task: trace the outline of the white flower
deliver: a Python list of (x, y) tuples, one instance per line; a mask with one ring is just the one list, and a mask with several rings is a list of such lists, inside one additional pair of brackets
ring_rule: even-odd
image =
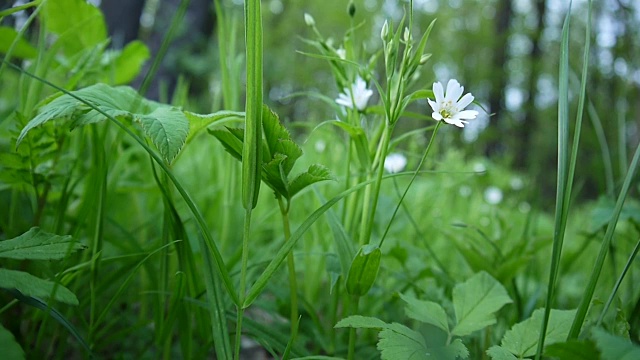
[(392, 173), (397, 173), (401, 171), (406, 167), (407, 161), (406, 157), (399, 153), (390, 153), (385, 159), (384, 164), (384, 168), (387, 172)]
[(315, 26), (315, 21), (313, 17), (309, 14), (308, 13), (304, 13), (304, 20), (306, 24), (306, 25), (311, 27)]
[(338, 58), (345, 60), (346, 58), (346, 50), (344, 48), (340, 47), (340, 48), (336, 50), (336, 54), (340, 57)]
[(503, 199), (503, 195), (502, 191), (498, 188), (494, 186), (490, 186), (485, 190), (484, 195), (485, 201), (490, 204), (493, 205), (499, 204), (502, 200)]
[(342, 94), (341, 92), (336, 100), (335, 100), (337, 104), (350, 108), (356, 107), (357, 109), (361, 111), (365, 109), (367, 105), (368, 99), (372, 96), (373, 92), (372, 90), (367, 88), (366, 82), (359, 76), (358, 76), (354, 84), (351, 85), (351, 88), (344, 88)]
[(435, 100), (427, 99), (433, 111), (432, 118), (438, 121), (443, 120), (447, 123), (460, 127), (464, 127), (468, 122), (467, 120), (475, 119), (479, 112), (472, 110), (464, 110), (474, 99), (470, 92), (461, 97), (464, 89), (457, 80), (452, 79), (447, 83), (446, 95), (441, 83), (437, 82), (433, 84), (433, 89)]

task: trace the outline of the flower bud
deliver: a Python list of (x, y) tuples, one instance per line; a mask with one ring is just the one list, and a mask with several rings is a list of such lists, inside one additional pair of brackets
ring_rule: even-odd
[(432, 55), (433, 54), (423, 54), (420, 58), (419, 63), (420, 65), (424, 65)]
[(315, 21), (313, 17), (309, 14), (308, 13), (304, 13), (304, 20), (306, 24), (306, 25), (311, 27), (315, 26)]
[(354, 5), (353, 1), (350, 1), (348, 5), (348, 12), (349, 16), (353, 18), (355, 14), (356, 10), (355, 3)]
[(403, 36), (405, 43), (408, 43), (411, 39), (411, 35), (410, 31), (408, 27), (405, 27)]
[(387, 21), (385, 19), (385, 21), (382, 27), (381, 34), (381, 36), (380, 34), (382, 40), (385, 41), (389, 33), (389, 26)]

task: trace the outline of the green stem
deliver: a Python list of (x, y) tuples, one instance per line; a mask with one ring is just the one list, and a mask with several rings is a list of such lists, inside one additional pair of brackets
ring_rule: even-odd
[(440, 120), (436, 125), (432, 134), (431, 138), (425, 151), (411, 179), (394, 210), (394, 211), (380, 240), (379, 247), (382, 247), (384, 241), (393, 221), (395, 218), (401, 206), (403, 201), (416, 178), (420, 171), (430, 151), (435, 140), (436, 135), (442, 123)]
[[(291, 336), (293, 337), (296, 335), (293, 331), (294, 327), (298, 320), (298, 306), (297, 283), (295, 265), (293, 251), (290, 251), (287, 257), (288, 270), (289, 274), (290, 298), (291, 307), (290, 312), (290, 319), (292, 328), (292, 332)], [(281, 196), (277, 196), (278, 201), (282, 217), (284, 236), (284, 241), (288, 242), (291, 236), (290, 224), (288, 215), (289, 209), (284, 202)]]
[[(251, 222), (252, 208), (250, 207), (245, 210), (245, 216), (243, 230), (243, 237), (240, 280), (238, 297), (241, 305), (244, 302), (246, 289), (246, 279), (248, 264), (248, 258), (249, 242)], [(235, 343), (235, 359), (239, 359), (239, 355), (241, 342), (242, 322), (244, 313), (244, 307), (238, 304), (237, 309), (237, 319)]]
[[(373, 163), (373, 169), (377, 170), (375, 181), (372, 186), (368, 186), (365, 191), (365, 196), (363, 204), (362, 222), (360, 232), (360, 239), (359, 244), (362, 246), (370, 242), (370, 239), (374, 223), (376, 210), (384, 171), (384, 160), (387, 154), (388, 147), (393, 129), (393, 125), (386, 125), (382, 135), (382, 141), (376, 153)], [(367, 180), (372, 180), (371, 172)]]
[[(356, 332), (357, 328), (351, 327), (349, 331), (348, 350), (347, 360), (355, 360), (355, 347), (357, 335)], [(357, 315), (358, 311), (360, 296), (356, 295), (352, 297), (352, 315)]]

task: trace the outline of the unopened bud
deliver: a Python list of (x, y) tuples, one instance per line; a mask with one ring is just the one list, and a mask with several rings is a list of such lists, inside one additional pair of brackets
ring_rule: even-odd
[(403, 36), (405, 43), (408, 43), (411, 39), (411, 35), (410, 31), (408, 27), (405, 27)]
[(311, 27), (315, 26), (315, 21), (313, 17), (309, 14), (308, 13), (304, 13), (304, 20), (306, 24), (306, 25)]
[(354, 5), (353, 1), (350, 1), (348, 5), (348, 12), (349, 16), (353, 18), (355, 14), (356, 10), (355, 3)]
[(385, 19), (385, 21), (382, 27), (381, 34), (381, 36), (380, 34), (382, 40), (385, 41), (386, 37), (387, 38), (389, 31), (389, 26), (387, 21)]
[(432, 55), (433, 54), (423, 54), (420, 58), (419, 63), (420, 65), (424, 65)]

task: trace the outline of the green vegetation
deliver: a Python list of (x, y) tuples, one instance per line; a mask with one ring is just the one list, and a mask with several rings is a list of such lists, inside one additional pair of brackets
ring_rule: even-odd
[[(640, 357), (640, 269), (636, 256), (640, 247), (640, 206), (637, 173), (640, 157), (637, 129), (638, 59), (630, 49), (638, 33), (625, 33), (610, 47), (601, 23), (612, 10), (589, 1), (560, 8), (545, 7), (545, 2), (431, 2), (338, 1), (285, 4), (280, 1), (211, 1), (217, 19), (213, 39), (201, 54), (183, 53), (190, 70), (180, 73), (175, 86), (154, 83), (175, 42), (183, 42), (190, 1), (180, 0), (156, 51), (137, 39), (116, 50), (102, 10), (82, 0), (39, 0), (0, 9), (0, 345), (4, 359), (49, 358), (250, 359), (249, 350), (282, 359), (636, 359)], [(612, 11), (629, 12), (628, 23), (638, 22), (638, 9), (621, 3)], [(615, 54), (612, 73), (603, 64), (603, 48)], [(536, 4), (538, 24), (525, 13)], [(210, 83), (203, 91), (197, 72)], [(529, 43), (530, 53), (517, 48)]]

